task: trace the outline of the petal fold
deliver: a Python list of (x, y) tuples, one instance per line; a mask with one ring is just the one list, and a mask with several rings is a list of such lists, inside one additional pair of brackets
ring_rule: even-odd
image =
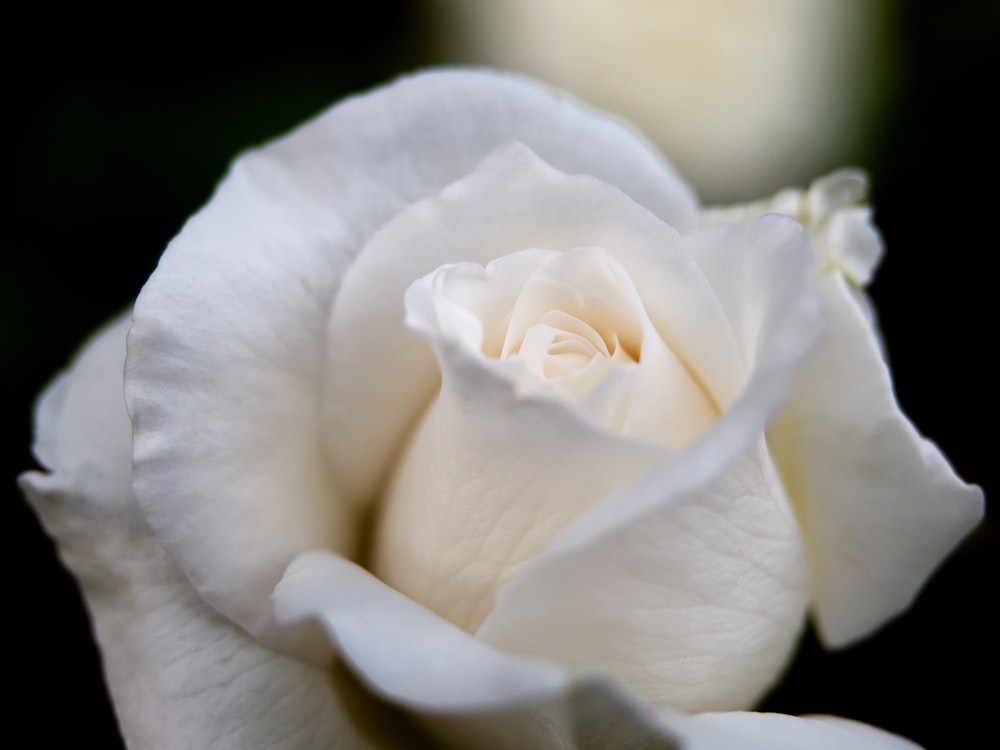
[(937, 447), (918, 433), (896, 404), (889, 373), (873, 331), (843, 276), (835, 272), (821, 278), (821, 293), (831, 322), (830, 331), (816, 355), (805, 365), (789, 401), (767, 434), (806, 534), (810, 558), (814, 607), (819, 634), (828, 646), (847, 646), (906, 609), (935, 568), (981, 519), (985, 508), (981, 489), (961, 482)]

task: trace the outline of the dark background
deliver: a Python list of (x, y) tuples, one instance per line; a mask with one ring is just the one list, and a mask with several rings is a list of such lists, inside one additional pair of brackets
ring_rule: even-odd
[[(9, 17), (8, 34), (22, 46), (5, 45), (8, 217), (4, 223), (0, 305), (3, 409), (9, 434), (0, 475), (8, 478), (1, 509), (6, 578), (3, 644), (9, 661), (2, 673), (9, 733), (25, 732), (31, 747), (58, 747), (74, 739), (94, 748), (121, 748), (78, 593), (13, 483), (17, 473), (34, 465), (29, 451), (31, 404), (36, 394), (95, 326), (129, 304), (184, 219), (204, 202), (235, 152), (280, 133), (351, 91), (375, 85), (399, 73), (437, 60), (430, 27), (412, 3), (381, 1), (318, 17), (282, 5), (279, 17), (237, 17), (210, 26), (201, 14), (171, 10), (170, 17), (108, 16), (96, 14)], [(991, 264), (996, 254), (997, 95), (1000, 6), (991, 0), (909, 1), (899, 22), (901, 60), (885, 132), (863, 162), (873, 175), (873, 204), (889, 252), (870, 292), (877, 303), (901, 405), (923, 432), (937, 441), (963, 478), (984, 487), (989, 500), (997, 490), (995, 372), (987, 361), (997, 350), (996, 281)], [(808, 635), (791, 673), (762, 708), (789, 713), (833, 713), (864, 721), (901, 733), (933, 750), (978, 744), (989, 732), (998, 703), (996, 619), (992, 611), (1000, 568), (1000, 537), (994, 502), (986, 521), (931, 580), (911, 612), (859, 646), (839, 654), (824, 653)]]

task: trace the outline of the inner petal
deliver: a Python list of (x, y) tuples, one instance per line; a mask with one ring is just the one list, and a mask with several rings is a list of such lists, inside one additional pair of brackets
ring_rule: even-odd
[(548, 257), (522, 286), (512, 309), (500, 358), (506, 358), (519, 350), (530, 327), (542, 323), (587, 340), (606, 357), (613, 346), (620, 342), (634, 353), (633, 359), (637, 361), (643, 338), (642, 306), (628, 275), (604, 248), (580, 248), (571, 252)]
[(504, 256), (483, 267), (468, 262), (445, 266), (412, 285), (407, 295), (408, 323), (432, 341), (442, 335), (490, 362), (514, 381), (520, 394), (543, 395), (567, 402), (609, 431), (679, 448), (693, 440), (718, 417), (718, 407), (695, 376), (660, 335), (650, 319), (630, 275), (606, 249), (591, 247), (562, 252), (531, 249)]

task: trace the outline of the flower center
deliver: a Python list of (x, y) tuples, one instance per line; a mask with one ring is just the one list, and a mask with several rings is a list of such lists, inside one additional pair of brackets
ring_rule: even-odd
[(440, 333), (460, 340), (468, 348), (497, 363), (515, 380), (520, 391), (579, 401), (595, 390), (614, 368), (633, 368), (640, 360), (644, 332), (637, 298), (627, 275), (604, 250), (597, 248), (582, 248), (568, 253), (531, 249), (500, 258), (484, 268), (474, 264), (447, 265), (431, 275), (428, 290), (436, 297), (433, 305)]
[(642, 438), (677, 448), (690, 441), (719, 415), (697, 381), (657, 332), (627, 271), (605, 249), (592, 247), (563, 252), (529, 249), (498, 258), (484, 267), (471, 262), (444, 266), (413, 284), (407, 293), (408, 322), (432, 341), (440, 337), (451, 340), (512, 380), (519, 394), (571, 402), (573, 408), (611, 432)]

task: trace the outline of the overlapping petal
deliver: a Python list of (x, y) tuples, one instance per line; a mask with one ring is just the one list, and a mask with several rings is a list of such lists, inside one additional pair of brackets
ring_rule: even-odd
[(629, 524), (612, 527), (573, 550), (554, 555), (547, 552), (499, 593), (494, 607), (476, 636), (514, 652), (554, 658), (576, 670), (599, 668), (612, 674), (660, 707), (688, 711), (729, 710), (751, 706), (782, 672), (800, 633), (808, 597), (805, 557), (798, 526), (762, 445), (750, 454), (693, 489), (677, 491), (664, 478), (667, 471), (655, 471), (608, 503), (628, 504), (628, 493), (658, 493), (659, 506)]
[[(402, 208), (469, 172), (487, 153), (513, 138), (527, 143), (561, 169), (607, 178), (662, 217), (683, 224), (692, 222), (696, 199), (668, 165), (628, 126), (592, 112), (563, 95), (520, 78), (476, 71), (438, 71), (406, 78), (387, 88), (345, 101), (283, 139), (239, 158), (213, 197), (172, 242), (136, 303), (126, 376), (126, 394), (135, 429), (135, 491), (150, 525), (201, 593), (227, 616), (274, 644), (266, 598), (288, 561), (304, 548), (323, 547), (350, 554), (355, 546), (355, 520), (347, 503), (340, 502), (341, 477), (329, 473), (323, 443), (322, 402), (338, 403), (341, 393), (322, 390), (328, 312), (346, 266), (380, 225)], [(374, 415), (348, 415), (340, 424), (363, 455), (382, 453), (385, 436), (370, 429), (382, 421)], [(370, 377), (368, 363), (333, 363), (348, 368), (347, 380)]]

